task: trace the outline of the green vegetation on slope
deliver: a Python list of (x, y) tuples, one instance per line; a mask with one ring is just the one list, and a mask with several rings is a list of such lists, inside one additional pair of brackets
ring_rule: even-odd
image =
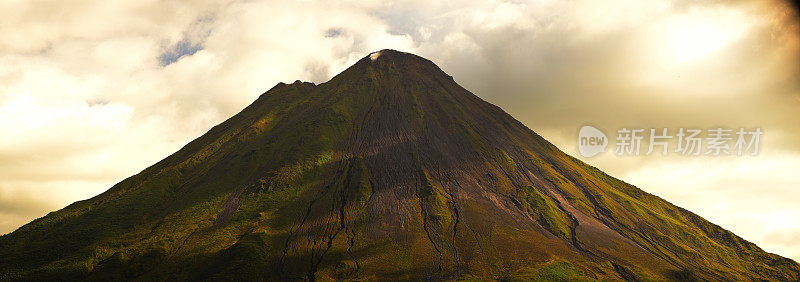
[(773, 255), (698, 216), (607, 175), (567, 155), (498, 108), (465, 91), (431, 62), (405, 53), (388, 51), (377, 60), (366, 58), (321, 86), (299, 82), (277, 85), (237, 115), (215, 127), (174, 154), (94, 198), (74, 204), (29, 223), (13, 233), (0, 237), (0, 280), (94, 279), (187, 280), (218, 279), (424, 280), (491, 279), (557, 281), (634, 279), (649, 280), (728, 279), (741, 280), (758, 279), (797, 280), (800, 267), (794, 261)]

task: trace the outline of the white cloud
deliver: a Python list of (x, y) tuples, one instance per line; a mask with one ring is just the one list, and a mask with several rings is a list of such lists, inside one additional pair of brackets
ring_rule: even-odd
[[(321, 82), (350, 65), (370, 50), (385, 48), (412, 50), (413, 42), (408, 35), (391, 33), (388, 26), (365, 9), (313, 3), (215, 2), (176, 2), (165, 5), (156, 1), (101, 2), (85, 1), (67, 3), (62, 1), (36, 2), (2, 2), (4, 22), (0, 31), (0, 110), (0, 198), (0, 231), (8, 232), (28, 221), (74, 201), (91, 197), (175, 151), (182, 145), (238, 111), (279, 81), (310, 80)], [(182, 42), (198, 49), (189, 54), (178, 48)], [(336, 36), (324, 37), (329, 29), (340, 30)], [(173, 51), (174, 61), (162, 61), (167, 53)]]
[[(800, 129), (794, 122), (800, 107), (797, 64), (800, 51), (797, 21), (767, 2), (754, 4), (655, 0), (595, 1), (338, 1), (334, 3), (322, 1), (35, 1), (0, 1), (0, 137), (0, 233), (7, 232), (32, 219), (71, 202), (94, 195), (164, 157), (238, 111), (279, 81), (307, 80), (321, 83), (372, 51), (388, 48), (414, 52), (433, 60), (465, 87), (500, 106), (569, 152), (573, 132), (585, 122), (594, 122), (611, 128), (625, 122), (656, 126), (691, 126), (706, 123), (723, 123), (735, 126), (763, 126), (767, 133), (765, 148), (796, 155)], [(797, 210), (790, 207), (800, 193), (787, 189), (798, 182), (786, 168), (798, 167), (797, 158), (780, 159), (777, 153), (711, 168), (703, 160), (598, 158), (601, 168), (687, 207), (776, 253), (798, 257), (795, 230), (763, 219), (780, 218), (797, 224)], [(710, 109), (706, 105), (720, 101), (700, 98), (704, 92), (736, 97)], [(708, 27), (685, 39), (682, 30), (692, 31), (696, 23)], [(749, 217), (735, 211), (742, 204), (755, 207)], [(758, 198), (747, 187), (763, 184)], [(680, 175), (684, 178), (667, 178), (664, 174)], [(711, 40), (698, 46), (697, 38)], [(659, 49), (651, 45), (671, 46), (675, 48)]]
[(757, 157), (728, 157), (693, 159), (674, 161), (665, 161), (630, 171), (620, 177), (626, 181), (662, 197), (677, 205), (688, 209), (750, 241), (756, 242), (767, 251), (792, 256), (796, 259), (800, 251), (796, 235), (800, 233), (800, 194), (797, 190), (800, 185), (800, 176), (796, 172), (800, 164), (800, 154), (788, 152), (776, 152), (771, 155), (764, 155)]

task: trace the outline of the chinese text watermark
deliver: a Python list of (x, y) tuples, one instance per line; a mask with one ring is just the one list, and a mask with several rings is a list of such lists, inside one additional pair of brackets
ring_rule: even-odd
[[(621, 128), (617, 130), (615, 138), (615, 148), (614, 153), (619, 156), (633, 156), (657, 154), (665, 155), (672, 153), (688, 156), (698, 156), (702, 155), (717, 156), (733, 155), (740, 156), (747, 155), (756, 156), (759, 151), (760, 138), (765, 133), (759, 128), (748, 129), (743, 127), (736, 129), (718, 127), (709, 129), (687, 128), (680, 128), (673, 130), (666, 128)], [(579, 132), (578, 145), (580, 154), (585, 157), (591, 157), (605, 151), (608, 140), (604, 133), (595, 127), (589, 126), (582, 126)]]

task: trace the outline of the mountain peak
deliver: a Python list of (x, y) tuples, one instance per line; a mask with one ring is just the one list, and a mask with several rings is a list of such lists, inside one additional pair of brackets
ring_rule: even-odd
[(369, 59), (373, 61), (377, 60), (379, 58), (383, 51), (388, 51), (388, 49), (383, 49), (385, 50), (377, 51), (373, 52), (368, 55)]
[(386, 58), (396, 58), (405, 56), (414, 55), (412, 54), (403, 52), (391, 49), (383, 49), (378, 51), (372, 52), (367, 56), (371, 61), (375, 61), (381, 57), (382, 55)]
[(429, 60), (423, 57), (410, 53), (389, 49), (385, 49), (373, 52), (366, 56), (363, 60), (369, 60), (373, 65), (386, 66), (411, 65), (422, 65), (435, 66), (435, 64)]

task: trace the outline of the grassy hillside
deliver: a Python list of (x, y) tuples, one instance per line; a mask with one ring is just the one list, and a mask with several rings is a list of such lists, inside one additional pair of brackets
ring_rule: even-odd
[(612, 177), (565, 154), (501, 110), (466, 91), (427, 59), (386, 49), (374, 61), (368, 56), (321, 86), (302, 82), (278, 84), (240, 112), (172, 155), (93, 198), (70, 205), (0, 237), (0, 280), (88, 280), (317, 279), (424, 279), (580, 281), (625, 279), (632, 280), (795, 280), (800, 279), (800, 264), (769, 253), (696, 215)]

